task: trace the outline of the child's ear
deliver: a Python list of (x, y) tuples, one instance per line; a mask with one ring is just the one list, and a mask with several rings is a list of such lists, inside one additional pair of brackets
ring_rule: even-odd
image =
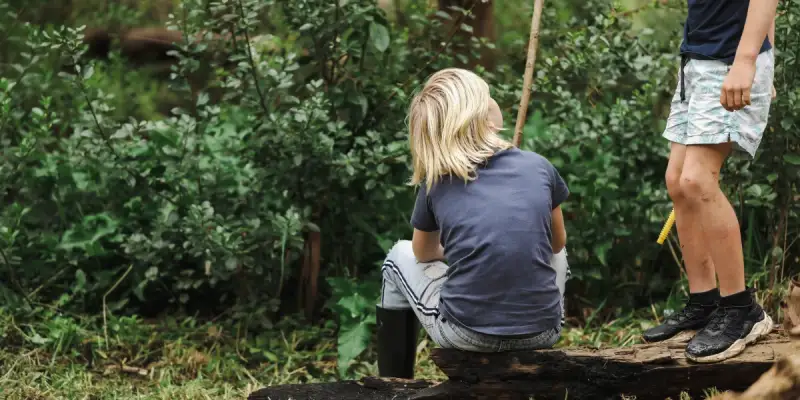
[(489, 111), (488, 116), (488, 124), (492, 127), (492, 131), (496, 133), (503, 129), (503, 118), (502, 113), (499, 106), (494, 99), (490, 99)]

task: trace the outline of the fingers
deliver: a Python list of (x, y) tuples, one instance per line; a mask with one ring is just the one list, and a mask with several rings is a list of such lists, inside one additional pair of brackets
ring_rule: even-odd
[(733, 94), (733, 109), (736, 110), (743, 108), (743, 93), (742, 89), (734, 89)]
[(720, 102), (723, 107), (728, 111), (735, 111), (740, 110), (747, 106), (751, 105), (751, 92), (750, 88), (740, 88), (723, 86), (721, 93)]
[(728, 111), (732, 111), (728, 105), (728, 90), (723, 86), (721, 93), (720, 102), (723, 107)]
[(741, 104), (742, 100), (741, 91), (733, 88), (729, 88), (723, 86), (721, 94), (720, 102), (723, 107), (728, 111), (735, 111), (741, 108)]
[(742, 94), (742, 103), (740, 109), (745, 107), (751, 105), (751, 88), (747, 88), (743, 89)]

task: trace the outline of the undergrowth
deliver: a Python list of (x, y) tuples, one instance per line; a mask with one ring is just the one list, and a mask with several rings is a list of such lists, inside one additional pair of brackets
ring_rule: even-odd
[[(17, 307), (0, 307), (0, 399), (39, 400), (72, 399), (245, 399), (251, 392), (266, 386), (296, 383), (331, 382), (342, 378), (359, 379), (365, 376), (378, 376), (373, 339), (366, 351), (344, 368), (339, 368), (337, 349), (337, 323), (333, 321), (313, 325), (298, 317), (286, 317), (269, 330), (248, 326), (247, 319), (235, 320), (223, 317), (206, 320), (190, 316), (161, 318), (152, 320), (134, 316), (117, 316), (112, 313), (87, 317), (63, 312), (54, 304), (24, 303)], [(651, 309), (600, 318), (602, 303), (582, 326), (568, 326), (556, 347), (624, 347), (640, 343), (641, 332), (651, 326), (681, 301), (677, 294), (668, 301), (653, 305)], [(417, 379), (440, 381), (447, 379), (430, 358), (430, 350), (436, 346), (421, 334), (415, 375)], [(707, 397), (717, 392), (710, 388)], [(680, 400), (690, 399), (685, 394)]]

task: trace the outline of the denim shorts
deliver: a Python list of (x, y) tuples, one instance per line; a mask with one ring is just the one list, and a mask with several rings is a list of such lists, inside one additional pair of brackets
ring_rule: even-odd
[[(679, 82), (671, 103), (671, 109), (663, 137), (672, 142), (685, 145), (704, 145), (734, 142), (734, 149), (754, 157), (763, 137), (769, 114), (774, 74), (774, 53), (772, 49), (760, 54), (757, 59), (755, 79), (751, 91), (751, 104), (740, 110), (731, 112), (726, 110), (720, 103), (722, 86), (731, 66), (719, 61), (691, 59), (681, 66), (683, 76), (679, 76)], [(681, 83), (684, 87), (682, 97)]]

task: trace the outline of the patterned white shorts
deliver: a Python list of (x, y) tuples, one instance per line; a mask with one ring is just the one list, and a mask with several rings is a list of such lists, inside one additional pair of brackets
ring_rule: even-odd
[(771, 93), (774, 75), (774, 53), (772, 49), (758, 55), (756, 66), (756, 73), (751, 92), (751, 104), (740, 110), (732, 112), (727, 111), (720, 103), (721, 88), (730, 69), (729, 65), (719, 61), (690, 59), (684, 68), (684, 100), (681, 99), (681, 79), (679, 70), (679, 82), (671, 103), (671, 110), (663, 136), (669, 141), (685, 145), (716, 144), (734, 142), (734, 149), (745, 152), (754, 158), (767, 124), (771, 102)]

